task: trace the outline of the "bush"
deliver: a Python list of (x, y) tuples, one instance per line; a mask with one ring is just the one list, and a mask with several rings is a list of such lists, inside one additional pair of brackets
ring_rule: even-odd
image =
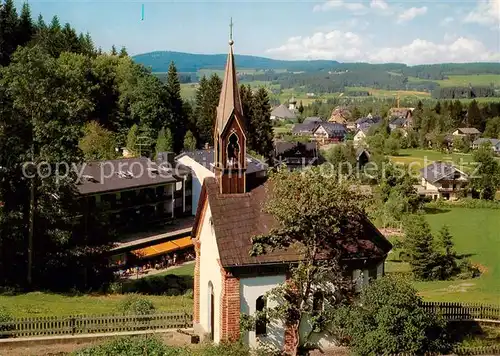
[[(159, 338), (153, 337), (127, 337), (112, 340), (101, 345), (93, 346), (76, 352), (72, 355), (79, 356), (142, 356), (146, 355), (165, 356), (250, 356), (250, 349), (246, 346), (240, 343), (222, 343), (218, 345), (207, 344), (198, 348), (178, 347), (166, 346)], [(256, 356), (264, 356), (269, 354), (257, 353)]]
[[(13, 320), (12, 316), (8, 312), (5, 308), (0, 306), (0, 324), (9, 322)], [(0, 338), (5, 337), (9, 337), (6, 335), (1, 335), (2, 331), (3, 332), (9, 331), (14, 329), (14, 325), (10, 325), (12, 326), (0, 326)]]
[(493, 201), (477, 199), (469, 198), (463, 198), (456, 201), (439, 200), (430, 202), (424, 205), (429, 208), (437, 208), (456, 207), (476, 209), (500, 209), (500, 201)]
[(75, 356), (141, 356), (146, 355), (179, 356), (188, 356), (189, 354), (183, 348), (168, 347), (159, 339), (155, 337), (126, 337), (112, 340), (103, 344), (83, 349), (74, 353)]
[(128, 295), (122, 302), (119, 307), (120, 312), (127, 315), (145, 315), (154, 314), (156, 310), (155, 306), (149, 299), (142, 297), (138, 295)]
[(182, 295), (188, 290), (193, 288), (193, 276), (179, 276), (170, 274), (163, 276), (153, 276), (136, 280), (129, 280), (123, 284), (123, 293), (136, 293), (154, 295)]
[(360, 300), (355, 305), (342, 307), (336, 313), (333, 325), (333, 332), (358, 355), (381, 355), (407, 353), (421, 355), (431, 352), (446, 352), (450, 350), (451, 344), (446, 333), (446, 324), (443, 319), (426, 311), (420, 306), (421, 300), (412, 286), (403, 280), (385, 277), (372, 283), (361, 293)]

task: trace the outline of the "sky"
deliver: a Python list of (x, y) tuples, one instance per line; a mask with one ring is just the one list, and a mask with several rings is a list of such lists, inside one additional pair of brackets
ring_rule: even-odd
[[(227, 52), (230, 17), (234, 21), (233, 34), (235, 53), (261, 56), (278, 59), (326, 59), (344, 62), (368, 62), (373, 63), (396, 62), (412, 65), (433, 63), (491, 61), (500, 63), (500, 0), (429, 0), (425, 1), (407, 0), (394, 1), (384, 0), (331, 0), (315, 1), (297, 0), (293, 1), (233, 0), (159, 0), (155, 1), (121, 0), (80, 1), (66, 0), (28, 0), (35, 20), (41, 13), (47, 23), (56, 14), (62, 24), (68, 22), (80, 32), (90, 32), (95, 44), (108, 51), (114, 43), (118, 48), (125, 46), (131, 55), (161, 50), (211, 54)], [(23, 0), (16, 0), (15, 4), (20, 10)], [(142, 8), (144, 4), (144, 16), (142, 20)]]

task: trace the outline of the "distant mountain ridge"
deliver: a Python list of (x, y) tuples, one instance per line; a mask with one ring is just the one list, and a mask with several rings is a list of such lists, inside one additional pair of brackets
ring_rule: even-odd
[[(366, 63), (343, 63), (333, 60), (278, 60), (256, 56), (235, 54), (235, 59), (239, 69), (276, 70), (280, 69), (292, 72), (345, 71), (371, 70), (378, 71), (396, 71), (397, 73), (411, 75), (424, 79), (441, 79), (433, 76), (419, 75), (420, 72), (432, 72), (442, 74), (476, 74), (483, 73), (500, 74), (500, 63), (450, 63), (409, 66), (405, 64), (397, 63), (372, 64)], [(224, 69), (226, 61), (227, 54), (198, 54), (170, 51), (156, 51), (140, 54), (131, 57), (137, 62), (149, 68), (154, 72), (167, 72), (170, 62), (174, 61), (179, 72), (188, 73), (195, 73), (201, 69)]]
[[(153, 72), (166, 72), (171, 61), (174, 61), (179, 72), (196, 72), (201, 69), (224, 69), (226, 62), (227, 54), (197, 54), (169, 51), (156, 51), (132, 56), (136, 62), (152, 69)], [(269, 70), (286, 69), (290, 71), (317, 71), (331, 68), (340, 62), (329, 60), (302, 60), (296, 61), (278, 60), (262, 57), (247, 55), (241, 55), (235, 54), (235, 58), (238, 68), (243, 69), (256, 69)]]

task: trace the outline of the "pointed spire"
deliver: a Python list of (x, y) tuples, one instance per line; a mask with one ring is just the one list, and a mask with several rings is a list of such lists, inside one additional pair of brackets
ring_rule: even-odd
[(217, 111), (216, 128), (219, 134), (220, 134), (224, 131), (225, 127), (233, 113), (243, 121), (243, 113), (238, 84), (233, 52), (233, 47), (234, 42), (232, 38), (232, 33), (233, 23), (231, 17), (230, 29), (229, 51), (226, 64), (224, 77)]

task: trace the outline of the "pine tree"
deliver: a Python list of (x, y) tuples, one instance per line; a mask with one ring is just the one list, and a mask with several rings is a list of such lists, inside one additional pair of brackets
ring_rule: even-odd
[(10, 58), (12, 54), (16, 49), (17, 45), (17, 41), (16, 37), (18, 29), (18, 18), (15, 6), (13, 0), (7, 0), (4, 4), (0, 6), (0, 66), (7, 66), (10, 62)]
[(213, 128), (216, 116), (216, 109), (218, 104), (222, 83), (219, 77), (215, 73), (208, 80), (204, 75), (200, 80), (196, 95), (196, 102), (195, 115), (197, 119), (198, 137), (197, 144), (204, 145), (205, 143), (212, 144), (213, 142)]
[(435, 113), (439, 115), (441, 114), (441, 103), (442, 102), (438, 101), (435, 106), (434, 109)]
[(301, 116), (303, 114), (304, 110), (304, 108), (302, 100), (299, 103), (298, 110)]
[(457, 264), (457, 256), (454, 247), (453, 238), (451, 234), (447, 225), (443, 225), (439, 232), (439, 243), (444, 252), (440, 257), (441, 261), (437, 269), (439, 271), (439, 275), (440, 279), (444, 280), (448, 279), (454, 275), (458, 271)]
[(196, 140), (194, 136), (191, 131), (187, 131), (185, 136), (184, 139), (184, 150), (189, 152), (190, 151), (194, 151), (196, 148)]
[(116, 56), (117, 55), (117, 51), (115, 45), (112, 45), (111, 51), (110, 53), (112, 56)]
[(128, 57), (128, 53), (125, 47), (123, 46), (120, 51), (119, 56), (121, 58)]
[(157, 138), (155, 150), (156, 150), (157, 157), (159, 153), (164, 152), (172, 152), (173, 150), (173, 138), (170, 129), (166, 128), (162, 128), (158, 134), (158, 138)]
[(65, 51), (75, 53), (81, 53), (81, 49), (80, 42), (77, 35), (75, 30), (73, 29), (69, 23), (66, 23), (64, 27), (61, 32), (62, 36), (63, 46), (63, 51)]
[(412, 272), (417, 279), (428, 280), (432, 278), (433, 269), (436, 264), (436, 255), (433, 244), (434, 244), (433, 237), (428, 223), (427, 223), (422, 215), (416, 215), (407, 221), (404, 229), (405, 235), (405, 243), (406, 251), (409, 256), (409, 262)]
[(32, 38), (34, 34), (35, 29), (32, 21), (30, 7), (28, 3), (24, 3), (21, 12), (19, 19), (17, 34), (17, 45), (23, 46), (27, 44)]
[(127, 150), (132, 154), (133, 154), (134, 156), (137, 151), (137, 138), (139, 134), (139, 129), (138, 125), (134, 124), (130, 129), (127, 135), (126, 146)]
[(472, 100), (469, 105), (468, 107), (467, 116), (467, 122), (469, 127), (473, 127), (478, 129), (481, 130), (483, 129), (482, 124), (483, 124), (480, 110), (479, 109), (478, 104), (476, 100)]
[(250, 123), (251, 131), (248, 131), (249, 139), (249, 147), (269, 160), (271, 157), (273, 149), (273, 130), (270, 117), (271, 109), (268, 94), (266, 88), (259, 88), (252, 99), (252, 115), (250, 119)]
[(452, 238), (452, 236), (447, 225), (443, 225), (440, 231), (439, 232), (439, 238), (440, 244), (444, 251), (446, 256), (455, 256), (454, 245)]
[(181, 98), (180, 81), (176, 67), (173, 61), (169, 64), (169, 70), (167, 76), (167, 80), (165, 85), (167, 100), (167, 107), (169, 111), (169, 118), (167, 124), (173, 135), (173, 145), (172, 150), (177, 153), (181, 151), (183, 147), (183, 140), (186, 129), (186, 122), (183, 109), (183, 103)]

